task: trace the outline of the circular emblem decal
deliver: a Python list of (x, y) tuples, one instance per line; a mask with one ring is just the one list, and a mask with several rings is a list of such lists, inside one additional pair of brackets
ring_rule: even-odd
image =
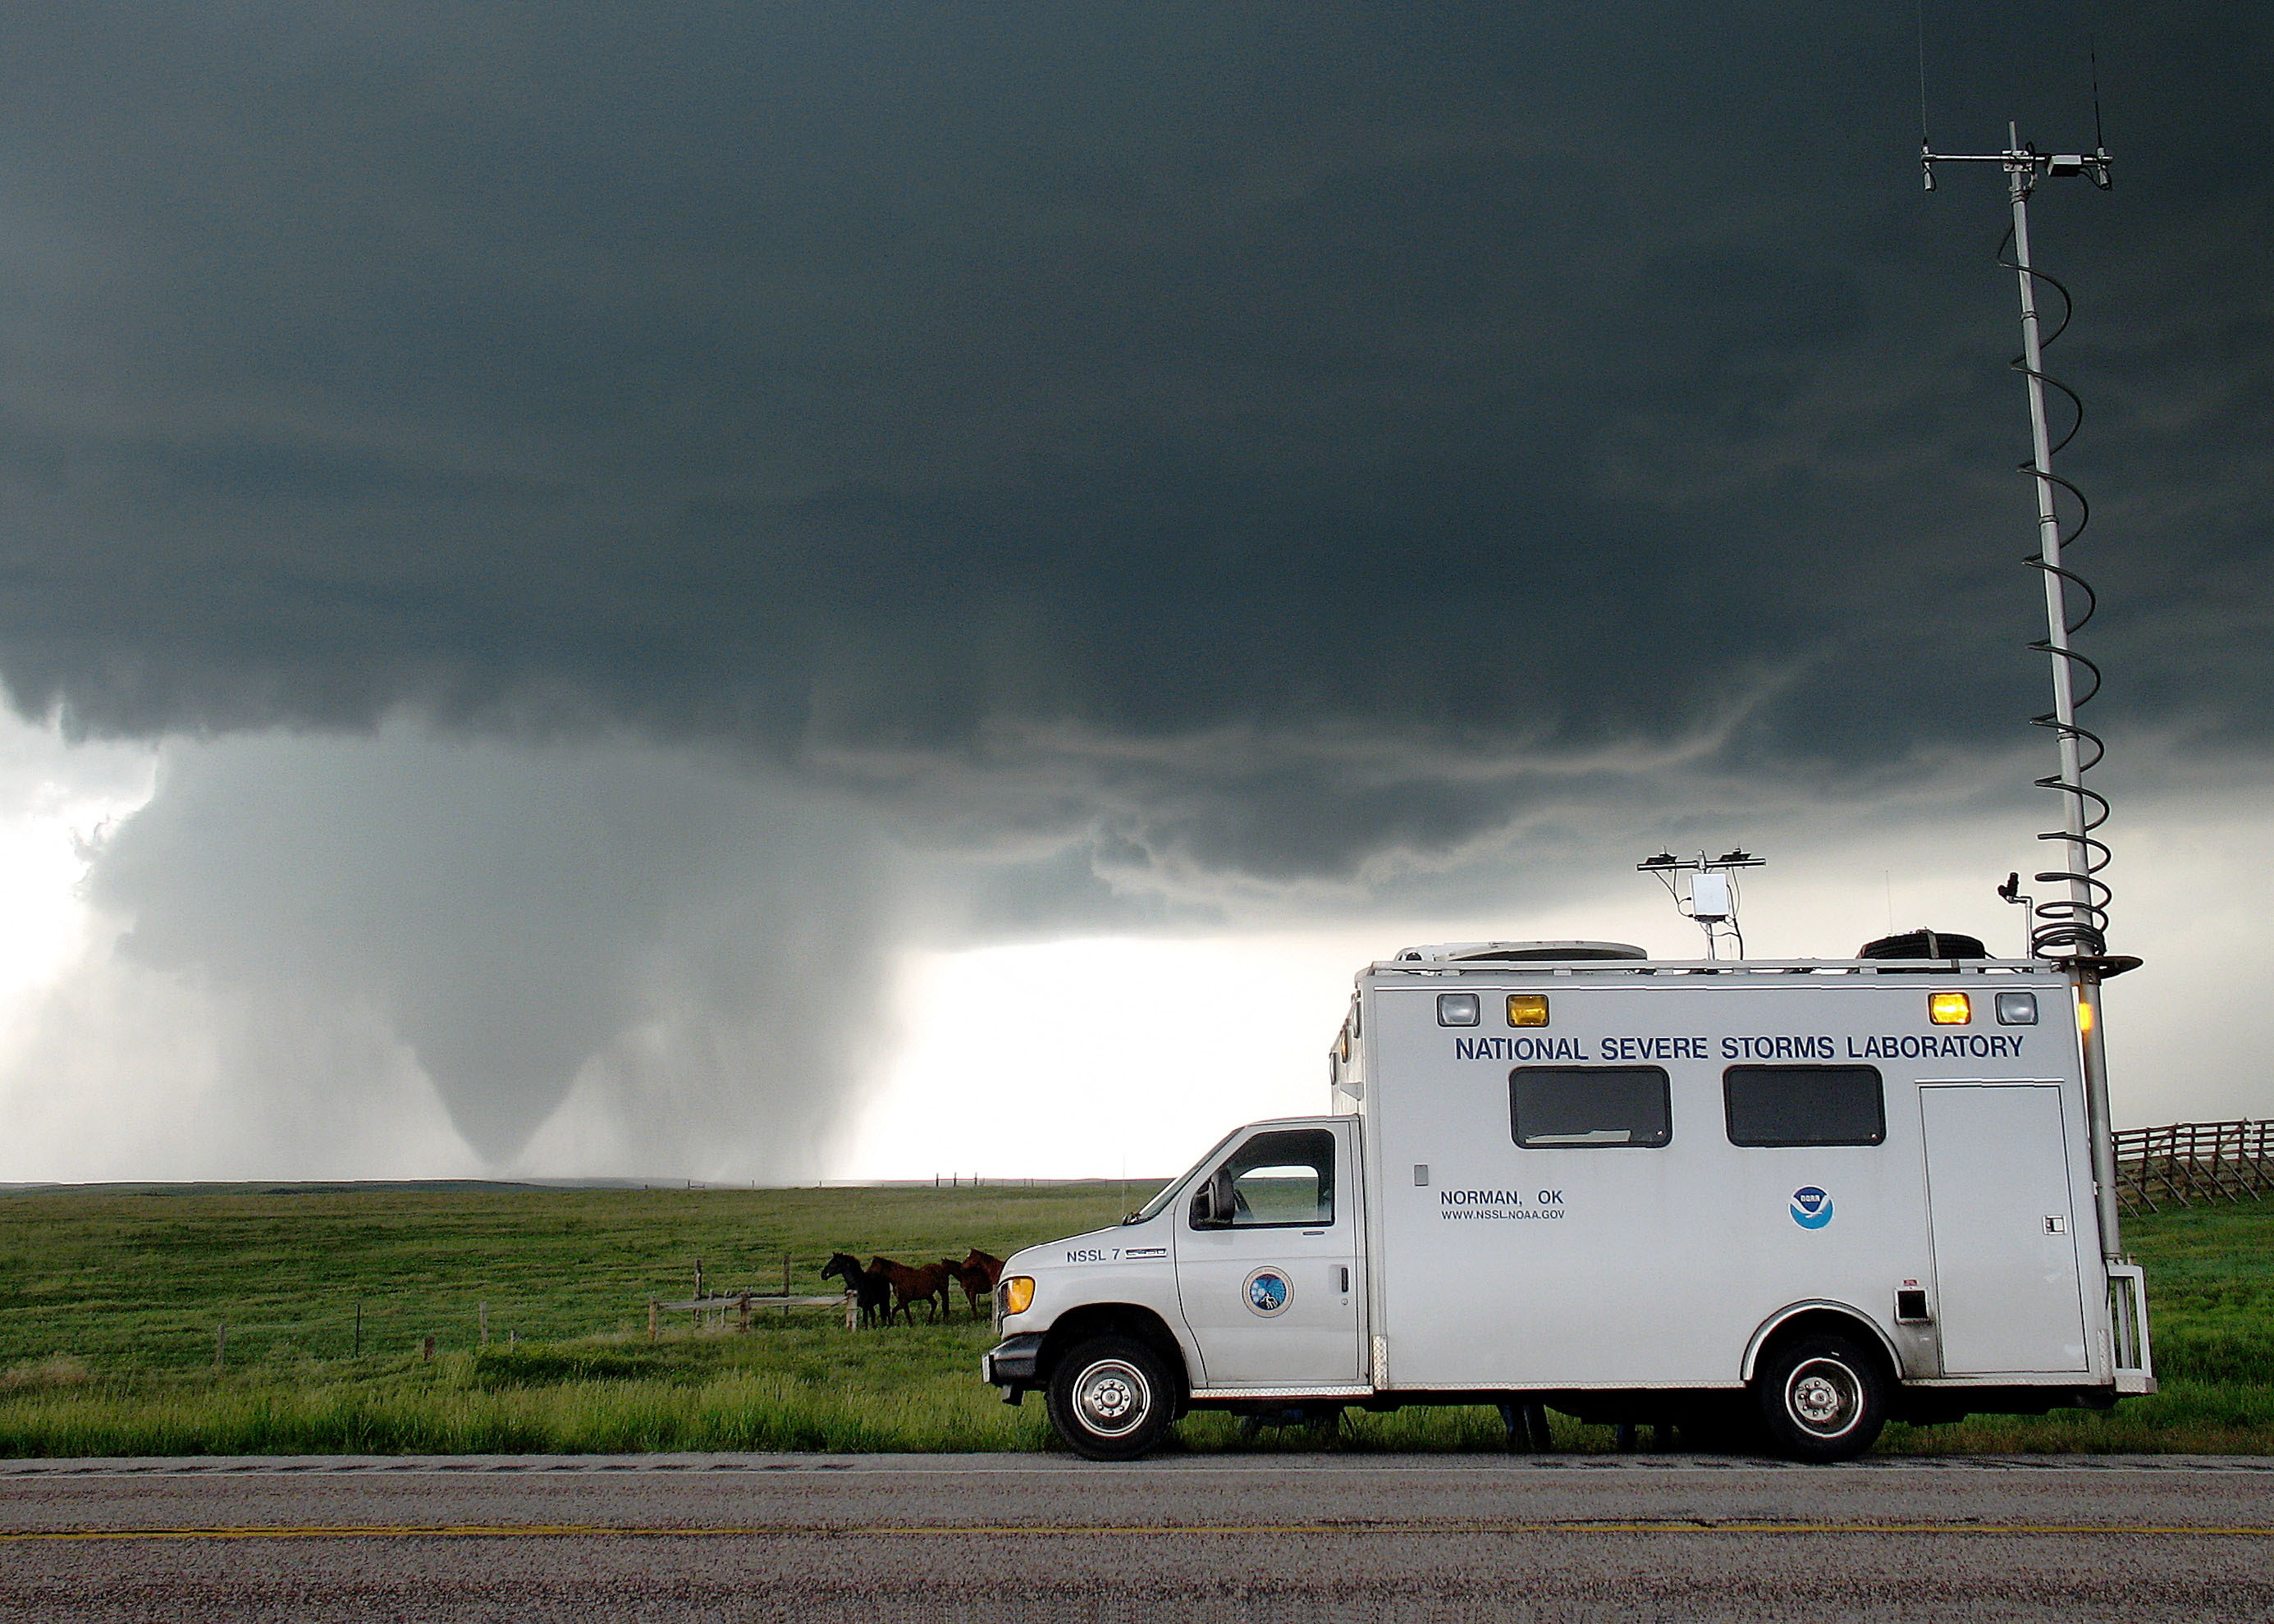
[(1821, 1229), (1830, 1223), (1834, 1216), (1834, 1204), (1827, 1192), (1818, 1187), (1804, 1186), (1796, 1191), (1791, 1197), (1790, 1214), (1796, 1223), (1806, 1229)]
[(1243, 1296), (1248, 1308), (1260, 1317), (1272, 1318), (1283, 1314), (1291, 1300), (1291, 1285), (1284, 1274), (1274, 1267), (1263, 1267), (1252, 1272), (1244, 1282)]

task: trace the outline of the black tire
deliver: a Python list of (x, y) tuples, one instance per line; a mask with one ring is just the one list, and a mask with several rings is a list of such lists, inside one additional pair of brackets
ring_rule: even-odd
[(1879, 1352), (1836, 1334), (1802, 1337), (1772, 1350), (1758, 1367), (1752, 1386), (1756, 1408), (1772, 1453), (1794, 1460), (1821, 1463), (1852, 1459), (1870, 1449), (1886, 1421), (1893, 1383)]
[(1172, 1423), (1178, 1398), (1172, 1378), (1157, 1355), (1143, 1343), (1126, 1336), (1105, 1335), (1080, 1343), (1057, 1362), (1049, 1381), (1046, 1409), (1057, 1436), (1073, 1452), (1091, 1460), (1117, 1461), (1138, 1458), (1157, 1445)]

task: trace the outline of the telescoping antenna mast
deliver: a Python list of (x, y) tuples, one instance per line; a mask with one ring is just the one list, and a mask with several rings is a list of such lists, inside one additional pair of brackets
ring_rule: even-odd
[[(2054, 709), (2036, 720), (2054, 733), (2059, 771), (2037, 783), (2058, 792), (2063, 800), (2064, 827), (2039, 837), (2059, 844), (2065, 861), (2035, 878), (2062, 889), (2035, 905), (2030, 951), (2067, 968), (2074, 988), (2092, 1132), (2094, 1171), (2103, 1252), (2112, 1262), (2120, 1253), (2105, 1051), (2099, 1016), (2099, 983), (2141, 963), (2137, 958), (2108, 954), (2105, 939), (2111, 890), (2097, 876), (2109, 861), (2109, 848), (2095, 833), (2107, 816), (2107, 802), (2082, 779), (2104, 752), (2099, 738), (2078, 725), (2075, 712), (2099, 688), (2099, 670), (2071, 646), (2074, 635), (2090, 616), (2096, 600), (2090, 586), (2063, 561), (2063, 547), (2082, 530), (2083, 498), (2075, 486), (2052, 472), (2052, 455), (2074, 436), (2082, 408), (2074, 393), (2044, 372), (2043, 350), (2067, 325), (2072, 307), (2062, 284), (2033, 266), (2028, 206), (2036, 186), (2045, 179), (2083, 176), (2102, 190), (2109, 189), (2112, 159), (2097, 135), (2093, 153), (2044, 154), (2022, 141), (2011, 124), (2007, 148), (1995, 154), (1938, 154), (1922, 136), (1921, 156), (1924, 189), (1933, 192), (1938, 163), (1996, 164), (2007, 175), (2014, 257), (2000, 259), (2018, 277), (2024, 350), (2014, 365), (2025, 377), (2032, 438), (2033, 460), (2023, 467), (2036, 485), (2039, 553), (2028, 561), (2042, 572), (2048, 636), (2032, 647), (2049, 655)], [(2047, 384), (2067, 395), (2078, 415), (2057, 442), (2049, 432)], [(2041, 281), (2062, 297), (2061, 317), (2049, 335), (2041, 331), (2037, 285)], [(2058, 504), (2058, 492), (2068, 492), (2081, 516), (2065, 535)], [(2011, 901), (2018, 891), (2018, 877), (1999, 891)], [(2072, 590), (2082, 612), (2070, 618)], [(2079, 674), (2090, 684), (2079, 693)]]

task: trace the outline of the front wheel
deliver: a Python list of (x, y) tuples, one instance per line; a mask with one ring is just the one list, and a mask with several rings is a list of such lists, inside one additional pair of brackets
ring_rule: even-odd
[(1158, 1356), (1140, 1342), (1122, 1336), (1103, 1336), (1077, 1345), (1058, 1362), (1048, 1382), (1047, 1411), (1054, 1430), (1069, 1448), (1089, 1460), (1112, 1461), (1135, 1459), (1157, 1444), (1173, 1421), (1177, 1395)]
[(1891, 1384), (1880, 1358), (1842, 1335), (1821, 1335), (1799, 1339), (1772, 1352), (1758, 1367), (1753, 1386), (1758, 1411), (1773, 1452), (1803, 1462), (1827, 1462), (1855, 1458), (1868, 1450), (1882, 1431), (1888, 1408)]

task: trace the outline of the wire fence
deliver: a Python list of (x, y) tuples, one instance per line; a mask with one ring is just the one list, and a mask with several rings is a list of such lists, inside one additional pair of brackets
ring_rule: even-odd
[(2157, 1213), (2169, 1207), (2184, 1207), (2263, 1198), (2274, 1192), (2274, 1119), (2178, 1124), (2114, 1132), (2118, 1199), (2127, 1213)]

